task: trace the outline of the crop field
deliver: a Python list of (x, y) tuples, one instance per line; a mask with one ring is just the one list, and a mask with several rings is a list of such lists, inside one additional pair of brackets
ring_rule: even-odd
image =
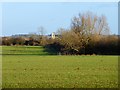
[(2, 88), (118, 88), (118, 56), (100, 56), (96, 55), (92, 56), (86, 55), (88, 56), (83, 55), (79, 56), (71, 56), (53, 55), (49, 55), (49, 53), (44, 51), (44, 48), (40, 47), (36, 47), (16, 46), (4, 46), (2, 52)]
[(48, 55), (51, 54), (47, 52), (43, 47), (39, 46), (3, 46), (2, 49), (2, 55)]

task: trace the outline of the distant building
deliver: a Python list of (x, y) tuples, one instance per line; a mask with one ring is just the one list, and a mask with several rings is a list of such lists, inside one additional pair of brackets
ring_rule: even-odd
[(50, 39), (55, 39), (56, 37), (55, 33), (54, 32), (48, 35), (46, 36)]
[(51, 36), (52, 39), (55, 39), (55, 33), (53, 32)]

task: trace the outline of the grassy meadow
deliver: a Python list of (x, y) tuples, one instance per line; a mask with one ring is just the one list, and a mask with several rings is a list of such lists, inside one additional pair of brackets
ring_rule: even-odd
[(3, 46), (2, 49), (2, 87), (5, 88), (117, 88), (118, 86), (118, 56), (92, 56), (87, 55), (87, 56), (82, 55), (80, 56), (71, 56), (53, 55), (49, 55), (50, 53), (46, 51), (45, 51), (43, 47), (35, 46)]
[(2, 49), (2, 55), (48, 55), (51, 53), (49, 53), (41, 46), (3, 46)]

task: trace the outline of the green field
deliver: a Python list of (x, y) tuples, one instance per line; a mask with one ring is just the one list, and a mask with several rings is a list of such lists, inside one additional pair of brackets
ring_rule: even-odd
[(54, 54), (52, 52), (48, 52), (41, 46), (3, 46), (2, 49), (2, 55), (47, 55)]
[(66, 56), (50, 55), (46, 55), (50, 53), (43, 51), (45, 50), (41, 47), (24, 47), (20, 46), (14, 47), (9, 47), (5, 46), (3, 47), (2, 68), (2, 87), (5, 88), (117, 88), (118, 86), (118, 56), (83, 56), (85, 55), (79, 56)]

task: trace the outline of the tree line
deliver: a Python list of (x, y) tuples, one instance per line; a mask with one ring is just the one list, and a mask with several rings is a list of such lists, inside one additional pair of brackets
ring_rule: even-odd
[(46, 43), (47, 41), (46, 42), (47, 39), (46, 38), (48, 37), (44, 36), (32, 35), (34, 36), (26, 37), (21, 37), (23, 36), (15, 37), (2, 37), (2, 39), (1, 43), (2, 41), (1, 45), (14, 46), (21, 45), (34, 46), (43, 46), (48, 43)]
[(38, 45), (43, 46), (47, 49), (55, 51), (57, 54), (70, 55), (75, 55), (88, 54), (92, 55), (93, 54), (104, 54), (109, 55), (111, 54), (118, 55), (119, 50), (119, 46), (120, 40), (118, 35), (110, 35), (110, 29), (108, 25), (106, 17), (103, 15), (99, 16), (92, 14), (94, 13), (88, 12), (87, 13), (79, 14), (78, 15), (78, 16), (73, 17), (72, 21), (71, 19), (71, 24), (69, 29), (60, 28), (56, 33), (57, 36), (53, 39), (47, 36), (43, 35), (43, 27), (41, 30), (40, 28), (41, 34), (37, 35), (34, 34), (32, 35), (28, 38), (27, 39), (22, 37), (13, 38), (3, 37), (2, 40), (2, 45), (34, 45), (32, 46)]
[(56, 51), (60, 52), (62, 54), (68, 55), (72, 55), (91, 54), (89, 55), (96, 54), (104, 54), (109, 55), (111, 54), (118, 55), (120, 50), (119, 51), (120, 44), (119, 46), (120, 41), (119, 36), (115, 35), (110, 35), (110, 29), (108, 25), (106, 17), (103, 15), (99, 16), (92, 14), (94, 13), (88, 12), (86, 13), (80, 14), (77, 16), (73, 17), (73, 19), (71, 21), (71, 25), (70, 29), (65, 29), (63, 28), (59, 29), (57, 33), (61, 36), (55, 39), (57, 40), (54, 40), (54, 43), (47, 45), (47, 47), (56, 49)]

